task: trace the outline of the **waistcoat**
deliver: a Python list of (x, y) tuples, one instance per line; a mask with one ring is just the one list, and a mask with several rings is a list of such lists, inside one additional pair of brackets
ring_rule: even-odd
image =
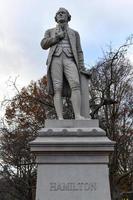
[(56, 49), (54, 53), (54, 56), (60, 56), (63, 51), (67, 56), (68, 57), (73, 57), (73, 55), (70, 43), (67, 32), (65, 32), (65, 36), (57, 45)]

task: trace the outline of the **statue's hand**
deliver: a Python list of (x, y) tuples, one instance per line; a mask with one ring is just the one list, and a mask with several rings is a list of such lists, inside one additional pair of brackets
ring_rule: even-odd
[(61, 31), (56, 33), (56, 37), (60, 40), (62, 40), (65, 36), (65, 35), (64, 31)]
[(92, 75), (90, 72), (91, 71), (84, 70), (80, 70), (80, 73), (86, 76), (88, 76), (86, 77), (90, 79)]

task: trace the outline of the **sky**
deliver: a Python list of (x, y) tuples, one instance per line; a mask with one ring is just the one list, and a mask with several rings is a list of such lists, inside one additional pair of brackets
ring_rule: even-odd
[[(10, 86), (17, 76), (17, 84), (18, 88), (26, 86), (33, 80), (35, 81), (41, 78), (46, 72), (46, 59), (49, 51), (42, 50), (40, 46), (40, 42), (43, 37), (46, 30), (56, 26), (54, 19), (55, 14), (60, 7), (65, 7), (70, 13), (72, 17), (69, 26), (79, 32), (86, 66), (93, 66), (103, 54), (103, 50), (106, 50), (107, 46), (111, 43), (112, 47), (116, 48), (123, 44), (126, 38), (133, 33), (133, 0), (52, 0), (0, 0), (0, 101), (2, 101), (4, 97), (12, 96), (16, 93), (11, 86)], [(129, 51), (129, 56), (132, 61), (132, 52)]]

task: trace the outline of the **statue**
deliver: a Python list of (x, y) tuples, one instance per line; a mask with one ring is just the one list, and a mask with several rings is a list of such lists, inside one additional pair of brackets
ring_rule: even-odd
[(87, 75), (86, 71), (85, 71), (83, 54), (80, 42), (80, 37), (77, 31), (73, 30), (74, 29), (69, 28), (68, 23), (71, 19), (71, 16), (68, 11), (64, 8), (60, 8), (56, 14), (55, 16), (55, 20), (57, 24), (56, 28), (53, 28), (46, 31), (44, 37), (41, 42), (41, 47), (46, 50), (50, 48), (48, 58), (46, 63), (48, 67), (47, 75), (48, 85), (48, 90), (49, 94), (53, 95), (54, 99), (54, 104), (57, 115), (59, 120), (63, 120), (63, 116), (62, 112), (63, 110), (62, 97), (64, 96), (71, 97), (72, 104), (75, 116), (75, 119), (84, 119), (84, 118), (81, 114), (81, 92), (80, 88), (81, 86), (80, 75), (81, 73)]

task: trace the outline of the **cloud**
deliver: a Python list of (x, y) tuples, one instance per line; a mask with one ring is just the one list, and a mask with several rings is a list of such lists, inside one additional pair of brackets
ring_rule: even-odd
[[(37, 34), (33, 35), (30, 25), (25, 21), (29, 14), (27, 9), (26, 16), (25, 14), (25, 9), (26, 3), (23, 2), (23, 7), (21, 2), (19, 5), (18, 1), (12, 1), (12, 5), (11, 2), (6, 0), (5, 1), (0, 8), (0, 25), (1, 23), (0, 30), (0, 84), (1, 88), (0, 95), (1, 97), (7, 93), (5, 92), (7, 87), (5, 82), (7, 81), (10, 76), (14, 78), (15, 77), (19, 75), (18, 84), (22, 86), (29, 84), (31, 79), (36, 80), (40, 78), (46, 73), (46, 69), (44, 67), (43, 69), (44, 61), (43, 59), (47, 56), (37, 54), (36, 48), (37, 49), (38, 47), (38, 52), (41, 52), (40, 45), (39, 46), (40, 40), (39, 42), (40, 38), (39, 37), (38, 41), (34, 40)], [(39, 61), (39, 56), (41, 57), (42, 56)]]
[[(48, 52), (44, 51), (40, 48), (40, 41), (46, 29), (55, 26), (54, 16), (59, 7), (64, 7), (69, 10), (72, 17), (70, 24), (71, 27), (79, 32), (81, 37), (82, 46), (85, 56), (85, 63), (90, 64), (94, 64), (98, 57), (102, 57), (102, 53), (101, 48), (106, 48), (106, 45), (112, 41), (112, 46), (118, 46), (123, 43), (126, 37), (133, 32), (132, 20), (133, 16), (132, 8), (133, 8), (133, 0), (89, 0), (72, 0), (54, 0), (56, 1), (48, 0), (22, 0), (5, 0), (1, 3), (0, 10), (0, 84), (2, 89), (3, 87), (3, 82), (11, 76), (15, 77), (15, 76), (19, 75), (18, 81), (21, 86), (27, 85), (32, 79), (36, 80), (42, 77), (46, 72), (46, 67), (45, 63)], [(5, 93), (5, 88), (1, 90)], [(132, 58), (132, 53), (130, 57)]]

